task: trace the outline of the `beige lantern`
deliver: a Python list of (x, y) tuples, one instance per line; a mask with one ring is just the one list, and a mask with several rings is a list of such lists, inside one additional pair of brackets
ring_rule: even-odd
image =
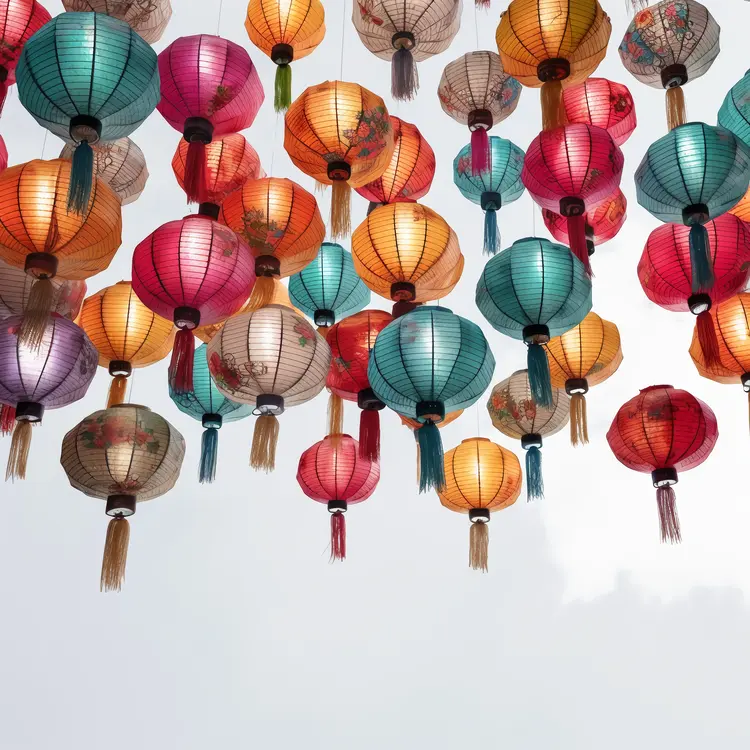
[(94, 12), (108, 15), (126, 22), (150, 45), (160, 40), (171, 17), (172, 11), (170, 0), (63, 0), (63, 5), (66, 11), (89, 12)]

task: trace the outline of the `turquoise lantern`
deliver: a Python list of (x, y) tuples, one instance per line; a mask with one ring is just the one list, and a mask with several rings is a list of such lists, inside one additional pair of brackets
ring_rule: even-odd
[(511, 141), (492, 135), (489, 139), (490, 153), (490, 166), (488, 171), (473, 175), (471, 144), (467, 144), (457, 155), (453, 162), (454, 182), (465, 198), (480, 206), (485, 212), (484, 235), (484, 253), (490, 255), (496, 254), (500, 245), (500, 238), (496, 214), (501, 207), (518, 199), (524, 191), (521, 175), (525, 153)]
[(663, 222), (683, 224), (690, 227), (689, 245), (694, 293), (708, 292), (713, 286), (714, 278), (708, 234), (703, 225), (732, 208), (746, 193), (750, 180), (750, 148), (735, 134), (724, 128), (697, 122), (678, 126), (650, 146), (635, 174), (638, 203)]
[(324, 242), (315, 259), (299, 272), (290, 277), (289, 292), (292, 303), (312, 319), (319, 328), (328, 328), (343, 318), (364, 309), (370, 302), (370, 291), (355, 271), (351, 254), (338, 244)]
[(424, 425), (417, 432), (420, 451), (420, 493), (431, 487), (442, 489), (445, 485), (442, 442), (436, 424), (441, 422), (447, 413), (466, 408), (477, 401), (489, 385), (494, 371), (495, 361), (485, 336), (477, 325), (443, 307), (421, 306), (389, 323), (378, 335), (369, 356), (368, 379), (375, 396), (400, 415), (418, 421)]
[(512, 338), (523, 340), (528, 346), (528, 374), (533, 399), (539, 406), (549, 408), (554, 404), (548, 360), (543, 345), (579, 324), (592, 308), (592, 284), (583, 264), (566, 246), (540, 238), (526, 238), (520, 240), (488, 261), (478, 282), (476, 290), (476, 305), (489, 323), (498, 331)]
[(718, 125), (732, 132), (743, 141), (746, 145), (750, 145), (750, 71), (747, 71), (742, 79), (735, 84), (726, 95), (718, 114)]
[(200, 483), (211, 483), (215, 477), (218, 448), (218, 431), (224, 422), (231, 422), (250, 416), (253, 410), (253, 406), (237, 403), (229, 400), (217, 389), (209, 372), (205, 343), (194, 350), (193, 391), (186, 393), (175, 393), (170, 386), (170, 397), (182, 412), (202, 422), (204, 429), (202, 440), (199, 479)]
[(34, 34), (25, 45), (18, 64), (16, 75), (21, 103), (41, 125), (56, 135), (75, 144), (68, 199), (68, 210), (81, 214), (88, 204), (92, 184), (94, 155), (90, 145), (103, 141), (113, 141), (130, 135), (155, 108), (160, 98), (159, 78), (156, 53), (126, 22), (106, 15), (90, 12), (66, 12), (55, 17)]

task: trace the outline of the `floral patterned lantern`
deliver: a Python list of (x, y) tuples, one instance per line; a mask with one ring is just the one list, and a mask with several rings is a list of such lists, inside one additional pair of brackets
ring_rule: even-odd
[(63, 0), (63, 6), (67, 12), (82, 12), (89, 11), (111, 16), (124, 21), (134, 29), (147, 43), (152, 44), (160, 40), (172, 15), (170, 0)]
[(625, 85), (602, 78), (589, 78), (582, 83), (565, 89), (562, 95), (563, 114), (567, 123), (582, 123), (603, 128), (608, 132), (616, 145), (620, 146), (627, 141), (632, 134), (637, 124), (635, 105), (631, 93)]
[(718, 125), (732, 132), (744, 142), (750, 146), (750, 71), (747, 71), (741, 80), (733, 86), (727, 94), (718, 113)]
[(15, 69), (24, 46), (28, 39), (51, 19), (49, 12), (39, 3), (34, 0), (3, 0), (0, 4), (0, 27), (3, 31), (0, 35), (0, 84), (3, 89), (3, 99), (8, 86), (15, 82)]

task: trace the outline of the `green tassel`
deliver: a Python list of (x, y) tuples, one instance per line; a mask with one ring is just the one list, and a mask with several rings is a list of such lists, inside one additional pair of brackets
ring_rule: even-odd
[(443, 447), (439, 430), (433, 422), (428, 421), (417, 431), (420, 454), (420, 494), (430, 489), (443, 490), (445, 486)]
[(497, 211), (493, 208), (488, 208), (485, 212), (484, 235), (484, 252), (486, 255), (493, 256), (497, 253), (500, 245), (500, 239), (497, 220)]
[(203, 431), (202, 440), (199, 479), (200, 483), (212, 483), (215, 478), (217, 462), (218, 448), (218, 428), (210, 427)]
[(285, 112), (291, 104), (292, 84), (292, 71), (290, 65), (285, 63), (278, 65), (275, 78), (274, 99), (274, 108), (276, 112)]
[(528, 375), (532, 396), (535, 403), (539, 406), (549, 408), (553, 407), (553, 397), (549, 366), (545, 349), (540, 344), (528, 344)]
[(690, 226), (689, 241), (690, 256), (692, 279), (692, 293), (708, 292), (714, 285), (714, 276), (710, 252), (708, 232), (703, 225), (695, 223)]
[(93, 150), (87, 141), (83, 141), (77, 145), (74, 152), (70, 176), (67, 208), (68, 212), (72, 212), (81, 215), (85, 214), (90, 198), (93, 181), (94, 155)]
[(527, 450), (526, 459), (527, 501), (531, 501), (536, 499), (540, 499), (544, 497), (544, 486), (542, 472), (542, 455), (540, 450), (537, 446), (532, 446)]

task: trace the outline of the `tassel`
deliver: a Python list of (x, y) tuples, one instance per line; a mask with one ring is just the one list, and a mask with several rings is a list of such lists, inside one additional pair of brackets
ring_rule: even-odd
[(351, 193), (351, 189), (347, 181), (341, 180), (334, 180), (332, 184), (331, 213), (331, 235), (333, 240), (347, 238), (351, 232), (350, 207)]
[(484, 246), (483, 250), (485, 255), (493, 256), (497, 253), (501, 243), (497, 219), (497, 213), (495, 209), (488, 209), (485, 211), (484, 234)]
[(720, 350), (713, 319), (708, 311), (704, 311), (697, 316), (696, 326), (698, 338), (704, 357), (705, 363), (707, 367), (714, 367), (720, 363)]
[(337, 511), (331, 514), (331, 549), (330, 562), (346, 560), (346, 525), (345, 516), (342, 511)]
[(336, 440), (340, 437), (343, 432), (343, 399), (337, 394), (332, 391), (329, 396), (328, 407), (328, 430), (327, 434)]
[(272, 303), (274, 296), (275, 288), (274, 277), (270, 276), (258, 276), (248, 302), (247, 311), (253, 311), (262, 308)]
[(676, 507), (676, 498), (675, 493), (672, 487), (668, 485), (657, 488), (657, 502), (660, 521), (660, 527), (662, 543), (668, 542), (672, 544), (681, 542), (681, 534), (679, 520)]
[(484, 10), (489, 10), (490, 6), (490, 0), (475, 0), (475, 4), (476, 8)]
[(329, 185), (325, 183), (315, 180), (314, 187), (314, 192), (317, 194), (324, 195)]
[(126, 395), (128, 380), (127, 376), (123, 375), (115, 375), (111, 381), (108, 395), (107, 408), (124, 403)]
[(553, 396), (549, 366), (545, 349), (539, 344), (529, 343), (528, 347), (527, 362), (529, 382), (533, 399), (538, 406), (550, 408), (553, 406)]
[(218, 429), (214, 427), (207, 427), (202, 434), (199, 479), (201, 484), (214, 482), (216, 473), (218, 449)]
[(393, 98), (400, 101), (411, 100), (415, 98), (419, 85), (417, 68), (411, 51), (402, 45), (394, 54), (392, 58), (391, 75), (391, 90)]
[(470, 529), (470, 537), (469, 566), (474, 570), (480, 570), (483, 572), (488, 572), (488, 559), (489, 531), (487, 522), (483, 521), (471, 522)]
[(100, 592), (120, 591), (125, 577), (125, 573), (130, 535), (129, 521), (123, 515), (113, 516), (108, 525), (100, 579)]
[(703, 225), (695, 223), (690, 226), (689, 239), (689, 244), (693, 294), (710, 291), (714, 284), (714, 276), (710, 251), (708, 232)]
[(28, 420), (25, 419), (16, 421), (12, 437), (6, 472), (6, 481), (9, 479), (15, 480), (16, 479), (25, 480), (28, 459), (32, 435), (32, 423)]
[(175, 337), (169, 369), (169, 383), (176, 394), (192, 393), (193, 389), (193, 371), (195, 340), (192, 329), (182, 328), (177, 333)]
[(445, 489), (444, 459), (442, 442), (438, 427), (432, 421), (428, 421), (417, 430), (420, 454), (420, 494), (432, 488), (439, 491)]
[(275, 469), (275, 458), (279, 432), (279, 425), (277, 417), (271, 414), (263, 414), (256, 419), (251, 450), (250, 466), (256, 470), (263, 470), (267, 473)]
[(374, 461), (380, 460), (380, 419), (378, 410), (369, 409), (365, 409), (360, 411), (359, 446), (359, 456)]
[(472, 175), (478, 175), (490, 171), (490, 151), (488, 131), (483, 127), (478, 127), (471, 132), (471, 143)]
[(38, 350), (42, 345), (54, 302), (55, 290), (50, 278), (40, 278), (34, 284), (31, 290), (18, 335), (19, 342), (34, 350)]
[(541, 90), (542, 130), (547, 131), (560, 127), (564, 124), (564, 120), (562, 104), (562, 83), (558, 80), (544, 81)]
[(589, 440), (587, 426), (587, 407), (584, 393), (574, 393), (571, 395), (570, 410), (570, 433), (571, 443), (574, 447), (580, 444), (588, 444)]
[(73, 156), (70, 174), (67, 207), (68, 212), (82, 215), (86, 212), (90, 199), (93, 183), (94, 153), (89, 143), (84, 140), (76, 146)]
[(590, 263), (590, 259), (586, 234), (586, 222), (585, 215), (567, 216), (567, 232), (571, 251), (574, 255), (584, 266), (587, 275), (590, 279), (593, 275)]
[(666, 107), (668, 128), (670, 131), (675, 128), (686, 123), (687, 119), (684, 95), (683, 90), (681, 86), (674, 86), (666, 90)]
[(0, 431), (4, 437), (5, 436), (10, 435), (14, 428), (16, 419), (16, 410), (14, 406), (3, 404), (0, 416)]
[(421, 475), (421, 457), (420, 448), (418, 440), (418, 431), (415, 429), (414, 433), (416, 441), (416, 478), (417, 484), (419, 484)]
[(542, 455), (540, 450), (537, 446), (532, 446), (527, 450), (526, 459), (527, 489), (527, 502), (537, 499), (542, 499), (544, 496), (544, 488), (542, 472)]
[(206, 144), (200, 140), (192, 140), (189, 144), (186, 158), (184, 178), (184, 189), (187, 195), (188, 203), (200, 203), (207, 202), (207, 175), (206, 152)]
[(274, 110), (278, 113), (283, 113), (288, 109), (291, 103), (292, 83), (292, 72), (290, 64), (284, 63), (277, 66), (274, 89)]

